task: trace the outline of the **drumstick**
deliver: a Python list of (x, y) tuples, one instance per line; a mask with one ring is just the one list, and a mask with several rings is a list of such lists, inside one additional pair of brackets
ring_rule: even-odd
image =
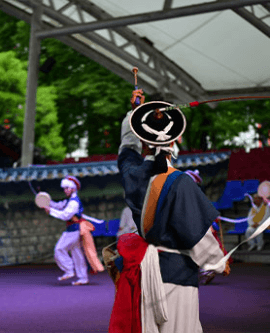
[[(138, 68), (137, 67), (133, 67), (132, 71), (134, 74), (135, 86), (135, 90), (138, 90), (137, 79)], [(135, 103), (136, 106), (140, 105), (140, 99), (141, 98), (137, 97), (136, 96)]]
[[(132, 71), (134, 74), (135, 86), (135, 90), (138, 90), (137, 79), (138, 68), (137, 67), (133, 67)], [(157, 110), (156, 108), (155, 113), (155, 117), (158, 119), (162, 119), (163, 117), (163, 115), (158, 108)], [(141, 105), (140, 104), (140, 97), (136, 97), (134, 105), (135, 104), (137, 106)]]
[(37, 193), (33, 187), (31, 183), (31, 181), (28, 181), (29, 186), (32, 192), (36, 197)]

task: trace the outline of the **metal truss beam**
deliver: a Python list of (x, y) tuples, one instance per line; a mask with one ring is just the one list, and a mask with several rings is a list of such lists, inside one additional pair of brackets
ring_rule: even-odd
[[(122, 78), (128, 82), (132, 84), (134, 83), (134, 76), (132, 72), (116, 63), (112, 60), (103, 55), (95, 50), (89, 47), (82, 42), (78, 40), (73, 37), (67, 36), (61, 36), (55, 39), (57, 39), (66, 45), (71, 47), (78, 52), (100, 64), (106, 68)], [(31, 24), (31, 15), (25, 12), (6, 3), (1, 5), (0, 1), (0, 10), (11, 16), (13, 16), (18, 19), (23, 20), (29, 24)], [(151, 95), (157, 93), (157, 89), (142, 78), (140, 78), (140, 83), (144, 89), (146, 93)], [(43, 22), (43, 28), (52, 28), (48, 23)]]
[[(103, 45), (107, 49), (113, 53), (117, 54), (131, 64), (137, 66), (149, 76), (157, 81), (159, 86), (166, 86), (169, 80), (168, 75), (173, 74), (181, 81), (173, 84), (179, 88), (178, 97), (182, 90), (182, 94), (189, 94), (194, 96), (203, 95), (205, 93), (198, 81), (197, 81), (181, 68), (166, 57), (152, 45), (149, 44), (132, 30), (127, 27), (119, 27), (112, 30), (126, 40), (128, 43), (119, 50), (119, 47), (112, 38), (109, 44)], [(81, 0), (75, 0), (81, 9), (90, 14), (98, 20), (109, 20), (113, 18), (111, 15), (89, 1)], [(137, 58), (133, 56), (132, 62), (126, 58), (127, 53), (130, 60), (130, 54), (125, 51), (125, 46), (129, 46), (132, 45), (138, 54)], [(96, 41), (99, 45), (100, 41), (99, 36), (99, 41)], [(113, 36), (111, 30), (108, 30), (111, 34)], [(146, 55), (146, 59), (142, 56)], [(104, 44), (104, 41), (100, 42)], [(152, 67), (149, 65), (152, 63)], [(151, 74), (149, 71), (151, 68)], [(146, 65), (147, 68), (143, 67)], [(156, 76), (158, 72), (158, 77)]]
[(245, 97), (254, 96), (258, 97), (261, 96), (270, 96), (270, 86), (266, 87), (256, 87), (252, 88), (236, 89), (216, 90), (211, 90), (207, 91), (208, 98), (209, 97), (215, 99), (230, 97), (247, 96)]
[[(237, 8), (239, 9), (234, 9), (234, 12), (240, 16), (255, 27), (263, 33), (268, 37), (270, 37), (270, 26), (265, 23), (262, 18), (257, 17), (254, 13), (254, 11), (251, 12), (244, 8)], [(264, 5), (265, 9), (269, 11), (270, 4), (268, 4), (268, 7), (266, 6), (267, 4)], [(270, 16), (270, 12), (269, 12), (269, 16)]]
[(31, 24), (31, 15), (9, 4), (2, 0), (0, 0), (0, 10), (9, 15), (15, 17), (20, 20), (22, 20), (28, 23), (29, 24)]
[(235, 9), (247, 6), (266, 3), (270, 0), (225, 0), (223, 1), (217, 1), (194, 5), (182, 7), (175, 8), (168, 10), (164, 11), (164, 10), (135, 15), (133, 15), (94, 22), (79, 25), (60, 28), (53, 29), (49, 31), (43, 31), (37, 32), (37, 37), (42, 38), (55, 37), (61, 35), (65, 35), (77, 33), (80, 33), (103, 29), (114, 28), (130, 25), (169, 19), (189, 16), (193, 16), (199, 14), (209, 13), (218, 11), (230, 9)]
[(167, 10), (171, 8), (172, 5), (172, 1), (174, 0), (164, 0), (163, 10)]
[[(130, 69), (117, 62), (109, 55), (106, 55), (72, 36), (58, 36), (57, 39), (68, 45), (84, 55), (94, 60), (132, 84), (135, 82), (131, 70), (132, 66), (137, 66), (139, 70), (139, 86), (143, 88), (145, 92), (151, 95), (158, 94), (164, 98), (175, 103), (185, 102), (198, 99), (202, 100), (210, 96), (227, 97), (239, 95), (259, 95), (264, 93), (255, 88), (236, 90), (205, 91), (197, 81), (153, 47), (145, 42), (142, 38), (127, 27), (120, 27), (110, 31), (111, 40), (105, 39), (92, 31), (83, 35), (85, 38), (109, 51), (130, 65)], [(77, 9), (85, 12), (99, 20), (111, 20), (112, 16), (102, 10), (91, 2), (83, 0), (77, 0), (72, 3)], [(61, 13), (61, 8), (56, 12), (54, 0), (50, 0), (50, 7), (42, 5), (44, 14), (59, 24), (65, 26), (75, 26), (77, 23)], [(0, 8), (8, 14), (16, 17), (30, 23), (31, 19), (30, 15), (2, 0), (0, 0)], [(139, 55), (142, 53), (146, 54), (148, 59), (146, 60), (141, 56), (136, 57), (125, 51), (125, 46), (118, 47), (115, 42), (113, 36), (115, 32), (120, 35), (127, 41), (126, 44), (133, 45), (136, 49)], [(17, 0), (33, 8), (38, 4), (34, 1), (24, 0)], [(255, 1), (261, 4), (269, 10), (269, 1)], [(52, 25), (42, 22), (45, 29), (52, 28)], [(164, 6), (170, 6), (170, 1), (164, 0)], [(265, 88), (265, 96), (270, 94), (269, 89)], [(144, 78), (143, 73), (150, 77), (153, 81)], [(242, 5), (246, 5), (246, 1), (240, 1)], [(174, 79), (169, 76), (172, 72), (175, 77)], [(81, 23), (83, 21), (82, 16), (79, 15)], [(239, 7), (239, 1), (235, 0), (234, 3), (238, 3)], [(255, 2), (249, 0), (248, 4)], [(230, 1), (224, 1), (227, 5)], [(150, 66), (151, 60), (154, 65)], [(154, 85), (152, 81), (157, 82)]]
[(270, 12), (270, 1), (269, 3), (263, 4), (261, 5)]
[[(149, 81), (156, 82), (154, 85), (150, 83), (156, 91), (165, 96), (167, 87), (170, 87), (175, 93), (175, 97), (180, 103), (184, 100), (198, 98), (198, 96), (204, 96), (205, 92), (199, 83), (188, 74), (152, 46), (148, 44), (132, 31), (125, 27), (116, 29), (116, 32), (126, 39), (126, 41), (136, 49), (138, 54), (137, 57), (133, 54), (125, 50), (125, 46), (120, 47), (112, 40), (108, 40), (93, 32), (81, 34), (85, 39), (90, 49), (93, 48), (89, 44), (94, 44), (101, 46), (105, 50), (113, 53), (106, 56), (111, 59), (113, 54), (121, 60), (120, 65), (122, 60), (130, 65), (130, 71), (133, 66), (138, 67), (142, 76), (147, 75), (150, 79)], [(76, 25), (77, 23), (68, 17), (61, 14), (58, 12), (49, 7), (43, 5), (43, 11), (45, 15), (59, 24), (66, 26), (67, 25)], [(101, 15), (101, 9), (89, 4), (81, 0), (77, 0), (76, 3), (81, 9), (88, 12), (93, 16), (93, 12), (96, 17)], [(31, 7), (34, 2), (26, 0), (17, 0)], [(108, 14), (103, 12), (103, 16)], [(128, 39), (132, 36), (132, 40)], [(143, 85), (142, 89), (146, 89)]]

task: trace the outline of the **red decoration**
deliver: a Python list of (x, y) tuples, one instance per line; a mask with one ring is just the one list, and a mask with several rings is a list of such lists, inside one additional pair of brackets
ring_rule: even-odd
[(110, 320), (109, 333), (137, 333), (141, 332), (141, 313), (140, 309), (141, 297), (141, 289), (140, 285), (141, 279), (141, 275), (140, 264), (143, 259), (148, 246), (148, 243), (141, 237), (135, 234), (128, 233), (120, 236), (117, 247), (119, 253), (123, 258), (124, 262), (124, 266), (119, 279), (117, 282), (117, 290)]
[(189, 103), (190, 107), (195, 107), (199, 105), (200, 103), (198, 101), (194, 101), (194, 102)]

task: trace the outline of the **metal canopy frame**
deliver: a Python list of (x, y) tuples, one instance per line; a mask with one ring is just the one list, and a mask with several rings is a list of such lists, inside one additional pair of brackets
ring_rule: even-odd
[[(208, 98), (212, 96), (216, 98), (240, 95), (270, 95), (270, 87), (265, 87), (209, 91), (205, 90), (198, 81), (154, 47), (147, 39), (141, 37), (128, 27), (134, 24), (163, 20), (226, 10), (232, 10), (268, 37), (270, 37), (270, 27), (267, 19), (270, 15), (270, 0), (222, 0), (176, 8), (172, 8), (173, 0), (164, 0), (162, 10), (133, 15), (118, 17), (114, 17), (88, 0), (65, 0), (63, 5), (59, 7), (59, 0), (0, 0), (0, 9), (10, 15), (14, 16), (31, 24), (32, 30), (29, 52), (29, 67), (25, 125), (23, 145), (22, 167), (32, 163), (33, 139), (25, 134), (33, 132), (33, 127), (35, 115), (35, 105), (38, 65), (35, 63), (39, 53), (40, 43), (43, 38), (56, 38), (75, 49), (82, 54), (94, 60), (132, 84), (135, 82), (131, 69), (135, 66), (139, 67), (140, 85), (146, 93), (152, 95), (156, 94), (174, 103), (179, 103)], [(263, 17), (258, 17), (255, 10), (258, 5), (262, 5), (268, 14)], [(77, 14), (77, 20), (65, 14), (66, 10), (71, 7)], [(95, 31), (107, 29), (107, 39)], [(91, 17), (91, 22), (86, 22), (85, 16)], [(120, 46), (117, 41), (120, 37), (122, 41)], [(41, 20), (37, 20), (38, 15), (42, 16)]]

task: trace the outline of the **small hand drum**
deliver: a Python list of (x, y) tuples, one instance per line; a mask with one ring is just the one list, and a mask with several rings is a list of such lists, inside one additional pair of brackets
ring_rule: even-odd
[(259, 185), (259, 186), (257, 191), (258, 195), (264, 199), (265, 199), (269, 198), (270, 194), (270, 183), (269, 181), (265, 181), (263, 182)]
[(41, 208), (48, 207), (50, 204), (51, 198), (49, 194), (45, 192), (40, 192), (36, 195), (35, 200), (35, 202), (38, 207)]

